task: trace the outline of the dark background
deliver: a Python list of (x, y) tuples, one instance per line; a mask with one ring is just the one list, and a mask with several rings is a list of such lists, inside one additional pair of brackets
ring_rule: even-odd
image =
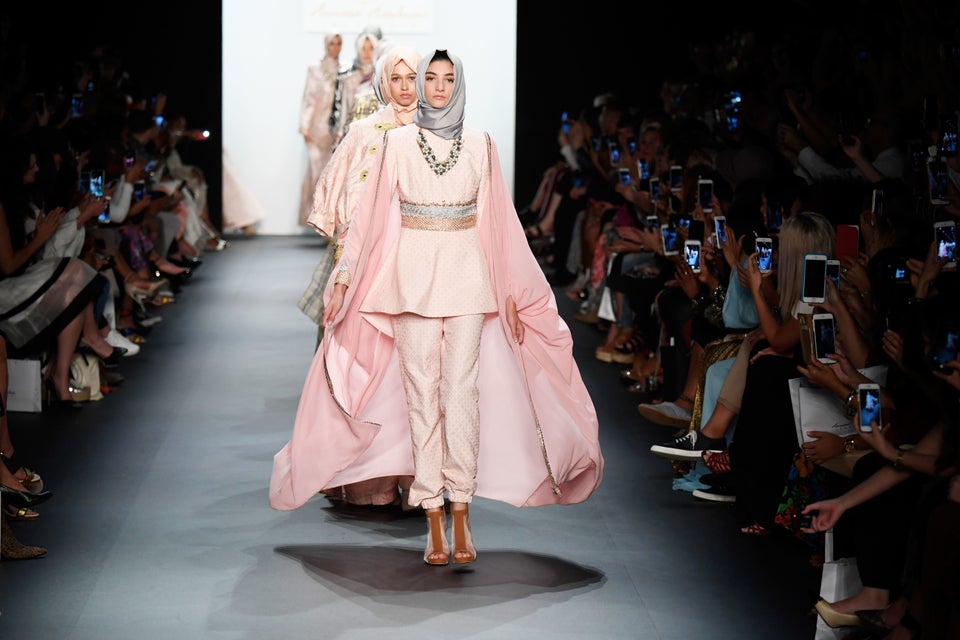
[[(518, 208), (532, 199), (543, 170), (556, 159), (558, 119), (564, 109), (575, 115), (601, 93), (614, 92), (629, 104), (643, 109), (658, 105), (660, 87), (665, 78), (686, 76), (691, 70), (691, 51), (708, 49), (735, 30), (751, 30), (759, 41), (787, 43), (799, 57), (815, 55), (821, 33), (827, 26), (859, 27), (880, 12), (898, 11), (896, 1), (785, 1), (761, 4), (738, 2), (598, 2), (517, 2), (517, 121), (515, 191)], [(93, 48), (104, 44), (121, 52), (123, 65), (146, 93), (164, 92), (168, 97), (166, 115), (185, 114), (190, 128), (209, 129), (212, 135), (207, 143), (195, 143), (183, 150), (186, 161), (203, 167), (210, 183), (211, 217), (219, 224), (221, 116), (221, 1), (172, 0), (159, 4), (101, 0), (96, 3), (3, 3), (0, 15), (13, 16), (12, 31), (3, 35), (23, 42), (32, 77), (56, 78), (75, 59), (87, 56)], [(922, 0), (910, 3), (913, 13), (932, 12), (942, 0)], [(52, 92), (56, 86), (35, 89)]]

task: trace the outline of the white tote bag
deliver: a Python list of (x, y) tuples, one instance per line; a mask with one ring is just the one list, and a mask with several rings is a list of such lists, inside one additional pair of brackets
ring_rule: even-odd
[[(822, 570), (820, 597), (831, 603), (853, 596), (861, 590), (862, 585), (857, 565), (856, 558), (846, 558), (834, 559), (833, 546), (833, 530), (825, 532), (825, 561)], [(816, 629), (815, 640), (842, 640), (851, 630), (842, 628), (835, 629), (826, 624), (822, 618), (818, 616)]]

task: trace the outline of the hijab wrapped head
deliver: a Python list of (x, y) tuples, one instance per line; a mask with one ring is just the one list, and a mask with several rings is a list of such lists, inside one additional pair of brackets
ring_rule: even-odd
[[(418, 99), (418, 111), (414, 118), (414, 123), (423, 128), (431, 131), (436, 135), (445, 139), (452, 139), (457, 137), (462, 133), (465, 107), (465, 84), (462, 61), (456, 56), (447, 51), (438, 49), (430, 52), (422, 58), (417, 69), (416, 87)], [(454, 69), (454, 85), (447, 103), (443, 108), (433, 108), (425, 99), (424, 79), (430, 63), (436, 58), (439, 53), (442, 60), (445, 55), (452, 62)]]
[[(375, 60), (377, 48), (381, 40), (374, 32), (364, 31), (359, 34), (355, 42), (355, 50), (356, 54), (353, 65), (354, 69), (365, 69), (372, 70)], [(374, 60), (369, 63), (365, 63), (362, 58), (364, 42), (368, 40), (371, 42), (372, 46)]]
[(413, 48), (395, 43), (389, 43), (384, 49), (377, 61), (375, 67), (375, 77), (379, 78), (379, 82), (374, 84), (374, 91), (382, 104), (392, 103), (390, 85), (390, 79), (397, 64), (403, 62), (416, 72), (421, 61), (421, 55)]

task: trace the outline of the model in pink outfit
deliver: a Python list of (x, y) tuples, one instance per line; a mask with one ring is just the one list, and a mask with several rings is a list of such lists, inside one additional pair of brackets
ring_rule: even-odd
[(339, 57), (342, 46), (342, 37), (338, 34), (329, 34), (324, 37), (325, 55), (320, 62), (308, 68), (301, 108), (299, 130), (305, 141), (308, 154), (308, 163), (302, 184), (299, 215), (299, 224), (305, 224), (312, 210), (314, 189), (321, 172), (329, 161), (342, 134), (343, 121), (341, 112), (342, 98), (342, 79), (339, 66)]
[[(306, 222), (334, 244), (327, 249), (299, 303), (299, 308), (318, 324), (318, 346), (322, 337), (323, 292), (346, 238), (351, 219), (387, 131), (412, 123), (417, 108), (415, 80), (420, 54), (410, 47), (395, 44), (385, 51), (376, 64), (376, 95), (385, 105), (372, 115), (352, 123), (317, 183), (312, 213)], [(410, 488), (413, 475), (381, 477), (337, 487), (326, 487), (324, 493), (331, 498), (359, 505), (379, 505), (400, 504), (408, 510), (411, 506), (400, 496)]]
[[(467, 505), (475, 495), (522, 506), (578, 503), (588, 498), (600, 483), (603, 469), (596, 412), (574, 361), (570, 331), (558, 313), (554, 295), (529, 247), (501, 173), (496, 146), (486, 133), (462, 126), (464, 85), (460, 60), (441, 51), (422, 58), (416, 82), (420, 106), (414, 125), (388, 132), (350, 228), (344, 250), (327, 290), (324, 320), (329, 325), (305, 383), (291, 439), (275, 457), (269, 500), (275, 509), (295, 509), (326, 488), (390, 474), (415, 476), (416, 497), (427, 510), (429, 534), (424, 560), (430, 565), (472, 561), (476, 556), (467, 519)], [(439, 354), (440, 377), (409, 355), (421, 348)], [(453, 554), (447, 545), (442, 505), (445, 492), (451, 501), (454, 539)], [(424, 322), (445, 344), (410, 337), (409, 321)], [(459, 362), (445, 367), (452, 348)]]

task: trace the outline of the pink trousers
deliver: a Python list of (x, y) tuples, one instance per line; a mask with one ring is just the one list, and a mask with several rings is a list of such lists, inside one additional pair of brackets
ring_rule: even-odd
[(427, 509), (443, 506), (445, 490), (452, 502), (471, 502), (476, 489), (477, 463), (479, 448), (479, 395), (477, 385), (480, 341), (484, 316), (479, 314), (441, 318), (431, 318), (408, 313), (393, 317), (394, 335), (408, 407), (415, 473), (408, 500), (409, 504)]

